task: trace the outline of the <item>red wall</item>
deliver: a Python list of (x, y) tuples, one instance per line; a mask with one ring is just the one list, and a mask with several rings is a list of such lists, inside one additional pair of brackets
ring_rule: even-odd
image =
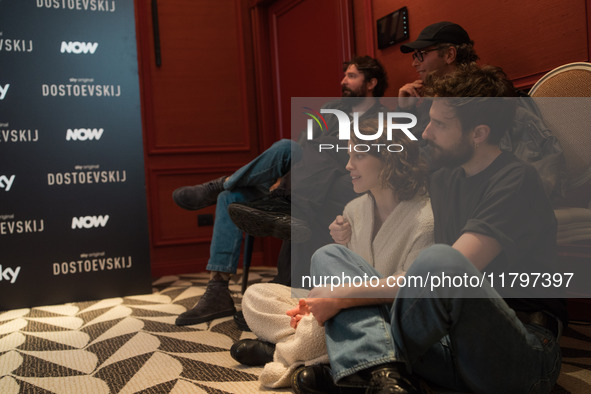
[(290, 125), (291, 97), (323, 96), (328, 97), (340, 96), (340, 81), (343, 75), (342, 64), (351, 57), (350, 10), (348, 2), (339, 0), (278, 0), (268, 10), (270, 50), (272, 66), (271, 72), (278, 125), (279, 136), (283, 138), (291, 138)]
[[(197, 214), (214, 213), (213, 207), (197, 212), (184, 211), (174, 205), (171, 198), (172, 190), (182, 185), (199, 183), (231, 172), (282, 137), (289, 137), (289, 99), (293, 96), (338, 96), (343, 62), (354, 54), (375, 56), (382, 61), (389, 74), (390, 86), (387, 95), (397, 96), (398, 87), (416, 78), (409, 55), (401, 55), (398, 45), (382, 50), (376, 48), (375, 23), (377, 19), (403, 6), (408, 7), (411, 39), (415, 39), (424, 26), (446, 19), (461, 24), (473, 38), (482, 63), (501, 65), (518, 86), (529, 87), (544, 73), (561, 64), (577, 61), (589, 61), (590, 41), (589, 27), (591, 0), (522, 0), (518, 1), (428, 0), (401, 1), (397, 0), (158, 0), (162, 56), (162, 67), (155, 67), (150, 0), (135, 0), (136, 8), (148, 202), (151, 237), (152, 271), (154, 276), (203, 270), (207, 262), (212, 227), (197, 227)], [(256, 239), (254, 264), (274, 265), (279, 243), (270, 239)]]
[[(475, 43), (475, 48), (483, 63), (501, 66), (518, 87), (530, 87), (541, 75), (561, 64), (579, 61), (589, 61), (590, 45), (589, 25), (591, 2), (587, 0), (527, 0), (513, 1), (507, 0), (485, 1), (461, 0), (415, 0), (411, 1), (389, 0), (354, 0), (355, 37), (357, 53), (373, 54), (383, 62), (389, 74), (391, 85), (388, 95), (397, 95), (398, 88), (407, 82), (416, 79), (410, 55), (402, 55), (399, 49), (400, 44), (378, 51), (375, 41), (375, 21), (385, 15), (404, 6), (408, 7), (410, 32), (410, 39), (414, 40), (425, 26), (440, 21), (446, 20), (458, 23), (466, 29)], [(367, 34), (370, 27), (373, 34)]]
[[(204, 2), (188, 0), (158, 1), (158, 10), (162, 63), (158, 68), (155, 63), (152, 17), (149, 0), (137, 0), (136, 4), (140, 75), (149, 213), (152, 272), (154, 276), (182, 272), (195, 272), (203, 270), (208, 260), (212, 226), (197, 227), (197, 214), (214, 214), (214, 207), (195, 212), (184, 211), (174, 204), (171, 197), (172, 191), (179, 186), (200, 183), (232, 172), (259, 152), (253, 62), (248, 7), (238, 0), (220, 0)], [(257, 245), (257, 256), (261, 254), (261, 246)]]
[[(193, 213), (178, 208), (171, 199), (172, 190), (180, 186), (200, 183), (230, 173), (253, 158), (278, 139), (290, 137), (290, 97), (312, 95), (339, 96), (342, 64), (352, 54), (350, 4), (349, 0), (254, 0), (250, 2), (241, 0), (194, 1), (190, 0), (158, 0), (159, 30), (163, 65), (155, 66), (154, 37), (150, 1), (136, 0), (137, 23), (148, 202), (149, 212), (152, 272), (154, 276), (204, 270), (208, 259), (212, 227), (197, 227), (198, 215), (215, 213), (214, 206)], [(278, 239), (255, 239), (253, 264), (275, 265), (279, 244)]]

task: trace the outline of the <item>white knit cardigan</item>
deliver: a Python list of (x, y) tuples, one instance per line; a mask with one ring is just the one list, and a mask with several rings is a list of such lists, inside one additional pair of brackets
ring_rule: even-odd
[(372, 195), (366, 194), (353, 200), (345, 207), (343, 215), (350, 223), (352, 231), (352, 237), (347, 247), (362, 257), (384, 276), (389, 276), (407, 271), (410, 265), (416, 258), (420, 251), (433, 244), (433, 216), (430, 201), (427, 197), (417, 196), (411, 200), (400, 202), (386, 219), (372, 240), (375, 217), (375, 206)]
[[(294, 370), (301, 364), (328, 363), (323, 327), (319, 327), (312, 315), (306, 316), (301, 320), (296, 331), (290, 327), (290, 319), (284, 312), (296, 306), (300, 297), (306, 298), (307, 290), (301, 289), (293, 290), (299, 294), (294, 294), (289, 287), (277, 284), (263, 283), (250, 286), (244, 294), (242, 305), (245, 318), (253, 333), (262, 340), (277, 344), (273, 361), (265, 365), (259, 379), (263, 386), (273, 388), (288, 387)], [(372, 241), (375, 205), (371, 196), (363, 195), (353, 200), (345, 208), (343, 214), (352, 226), (352, 238), (347, 246), (366, 260), (385, 276), (396, 274), (407, 270), (420, 251), (433, 243), (433, 218), (430, 201), (427, 197), (416, 197), (412, 200), (400, 202), (382, 225)]]

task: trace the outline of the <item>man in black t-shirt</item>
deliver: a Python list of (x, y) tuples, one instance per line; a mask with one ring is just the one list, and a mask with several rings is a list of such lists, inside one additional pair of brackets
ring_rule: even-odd
[[(506, 288), (511, 274), (551, 274), (556, 260), (556, 221), (538, 174), (530, 165), (499, 149), (499, 140), (514, 119), (515, 103), (510, 99), (512, 86), (499, 68), (468, 65), (449, 75), (429, 82), (430, 95), (435, 97), (430, 110), (430, 122), (423, 134), (434, 166), (441, 168), (432, 175), (430, 188), (435, 224), (435, 245), (422, 252), (405, 275), (383, 279), (366, 287), (314, 288), (305, 302), (307, 309), (326, 330), (326, 342), (331, 367), (318, 365), (301, 368), (292, 377), (294, 392), (358, 392), (363, 387), (370, 393), (414, 393), (422, 391), (417, 378), (446, 389), (483, 393), (528, 392), (549, 393), (559, 376), (561, 361), (558, 340), (566, 320), (565, 303), (551, 293), (539, 291), (542, 285), (517, 287), (508, 292), (498, 283), (504, 275)], [(312, 258), (312, 277), (364, 277), (375, 272), (363, 259), (340, 245), (333, 244), (320, 249)]]

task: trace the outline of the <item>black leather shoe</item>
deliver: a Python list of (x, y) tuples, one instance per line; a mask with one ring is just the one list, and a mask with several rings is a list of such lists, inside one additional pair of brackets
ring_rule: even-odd
[(366, 393), (379, 394), (418, 394), (422, 392), (418, 379), (408, 374), (403, 364), (388, 364), (383, 366), (375, 368), (371, 371), (371, 378)]
[(233, 319), (236, 324), (241, 331), (245, 331), (250, 332), (251, 330), (248, 325), (245, 319), (242, 311), (238, 311), (234, 314)]
[(250, 366), (262, 366), (269, 362), (273, 361), (273, 356), (275, 349), (275, 345), (273, 344), (256, 339), (243, 339), (233, 344), (230, 350), (231, 357), (242, 364)]
[(304, 242), (309, 239), (311, 235), (311, 231), (306, 222), (291, 215), (291, 204), (289, 200), (283, 197), (272, 197), (251, 202), (235, 203), (230, 204), (228, 208), (229, 216), (237, 227), (249, 234), (257, 237), (272, 236), (284, 240), (290, 240), (294, 242)]
[(328, 393), (343, 394), (353, 394), (363, 392), (368, 385), (338, 385), (334, 383), (329, 364), (316, 364), (309, 366), (302, 366), (295, 370), (291, 377), (291, 384), (293, 392), (297, 394), (324, 394)]
[(195, 307), (179, 315), (174, 323), (178, 326), (197, 324), (207, 322), (219, 318), (233, 315), (236, 311), (233, 300), (230, 293), (227, 280), (214, 280), (209, 281), (205, 292)]
[(193, 186), (183, 186), (173, 191), (172, 197), (175, 203), (180, 207), (187, 210), (197, 210), (216, 204), (218, 195), (224, 190), (223, 186), (226, 176), (224, 176), (217, 179), (201, 184)]

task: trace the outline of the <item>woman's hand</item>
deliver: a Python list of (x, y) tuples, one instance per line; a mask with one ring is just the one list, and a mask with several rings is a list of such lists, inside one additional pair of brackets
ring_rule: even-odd
[(334, 242), (342, 245), (346, 245), (350, 241), (352, 233), (350, 224), (342, 215), (338, 215), (334, 221), (329, 225), (330, 234), (334, 241)]
[(305, 300), (308, 309), (314, 316), (320, 326), (324, 326), (325, 322), (340, 312), (345, 306), (345, 299), (336, 297), (335, 293), (325, 288), (315, 288), (310, 291), (308, 298)]

